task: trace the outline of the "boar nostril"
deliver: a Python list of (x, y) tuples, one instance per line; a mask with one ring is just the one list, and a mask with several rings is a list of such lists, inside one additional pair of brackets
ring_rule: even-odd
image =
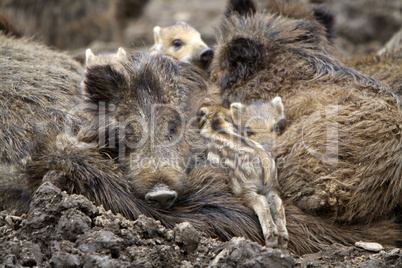
[(177, 197), (177, 193), (175, 192), (176, 191), (163, 189), (164, 190), (158, 190), (150, 192), (145, 196), (145, 201), (154, 206), (160, 208), (167, 209), (171, 207), (175, 201)]
[(208, 48), (203, 48), (201, 51), (200, 58), (202, 62), (207, 62), (211, 61), (214, 55), (214, 54), (213, 50), (212, 50)]

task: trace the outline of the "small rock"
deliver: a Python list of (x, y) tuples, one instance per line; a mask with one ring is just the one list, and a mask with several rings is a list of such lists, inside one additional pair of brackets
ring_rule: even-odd
[(23, 267), (15, 262), (17, 262), (16, 257), (15, 255), (10, 255), (4, 259), (6, 260), (1, 264), (6, 268), (10, 268)]
[(97, 267), (104, 268), (125, 267), (129, 267), (130, 263), (119, 262), (118, 260), (114, 259), (107, 255), (99, 254), (89, 254), (91, 255), (86, 255), (86, 259), (84, 264), (83, 266), (84, 268)]
[(179, 247), (186, 253), (190, 253), (196, 250), (198, 246), (200, 239), (200, 235), (198, 231), (188, 222), (182, 222), (184, 223), (177, 224), (174, 228), (174, 240)]
[(57, 234), (66, 239), (73, 242), (77, 239), (77, 236), (84, 233), (90, 229), (91, 219), (82, 212), (78, 210), (74, 209), (70, 209), (64, 213), (59, 220), (56, 228), (57, 230)]
[(188, 261), (183, 261), (180, 266), (180, 268), (191, 268), (194, 266)]
[(362, 248), (368, 251), (377, 252), (379, 252), (384, 249), (383, 246), (377, 243), (371, 242), (364, 242), (360, 241), (355, 243), (355, 246), (358, 247)]
[(252, 242), (243, 238), (238, 238), (236, 237), (227, 242), (225, 248), (210, 262), (209, 266), (210, 268), (221, 267), (269, 267), (275, 268), (294, 267), (296, 263), (295, 259), (291, 256), (283, 251), (264, 247), (255, 242)]
[(13, 228), (15, 228), (16, 225), (21, 223), (22, 220), (21, 217), (16, 216), (12, 215), (6, 215), (5, 219), (4, 219), (7, 224)]
[(19, 263), (23, 266), (34, 266), (38, 265), (38, 267), (41, 263), (42, 257), (41, 249), (38, 244), (33, 243), (30, 241), (22, 241), (18, 250), (18, 255)]
[(113, 254), (114, 255), (118, 255), (118, 251), (119, 251), (122, 245), (123, 240), (117, 236), (113, 233), (107, 230), (100, 229), (100, 230), (88, 232), (84, 234), (79, 236), (77, 240), (78, 248), (81, 251), (87, 254), (94, 253), (100, 251), (105, 251)]
[(134, 223), (137, 230), (142, 236), (142, 237), (146, 239), (150, 238), (154, 238), (158, 237), (162, 235), (163, 237), (166, 233), (166, 229), (160, 224), (160, 222), (150, 218), (143, 215), (140, 215)]
[(63, 252), (55, 252), (52, 256), (50, 260), (50, 263), (52, 267), (78, 267), (82, 266), (82, 263), (79, 256), (77, 255), (67, 253)]
[(81, 195), (70, 195), (68, 198), (63, 200), (64, 202), (60, 205), (66, 210), (70, 208), (76, 208), (80, 210), (89, 217), (93, 218), (100, 214), (99, 209), (99, 208), (94, 205), (90, 200), (85, 197)]

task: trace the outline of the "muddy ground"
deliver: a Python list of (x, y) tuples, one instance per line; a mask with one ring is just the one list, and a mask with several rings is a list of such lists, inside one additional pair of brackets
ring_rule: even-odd
[[(173, 230), (167, 229), (152, 219), (141, 217), (135, 221), (131, 221), (95, 206), (83, 196), (68, 195), (46, 182), (37, 192), (29, 212), (21, 217), (14, 216), (9, 212), (0, 212), (0, 267), (19, 267), (26, 266), (51, 267), (237, 267), (402, 267), (402, 250), (398, 248), (385, 248), (376, 253), (356, 246), (347, 247), (337, 243), (320, 252), (301, 256), (297, 256), (285, 251), (267, 248), (241, 238), (235, 238), (228, 242), (224, 242), (208, 238), (188, 224), (177, 225)], [(402, 28), (402, 1), (398, 0), (315, 0), (314, 3), (327, 3), (329, 8), (337, 14), (335, 47), (346, 57), (353, 55), (363, 55), (378, 51), (394, 33)], [(95, 40), (88, 46), (97, 51), (113, 50), (120, 46), (148, 49), (153, 43), (152, 30), (155, 25), (166, 26), (178, 20), (186, 20), (198, 28), (209, 45), (214, 46), (213, 28), (218, 24), (226, 3), (222, 0), (150, 0), (141, 16), (131, 20), (123, 32), (123, 39), (109, 42), (100, 42)], [(85, 48), (69, 51), (82, 61)], [(264, 8), (264, 1), (260, 0), (258, 4), (260, 8)]]
[(85, 197), (78, 195), (68, 195), (47, 181), (37, 191), (29, 211), (20, 218), (4, 212), (0, 213), (0, 267), (101, 267), (105, 268), (114, 267), (251, 267), (360, 267), (402, 267), (402, 250), (398, 248), (385, 248), (378, 252), (371, 252), (359, 247), (347, 247), (336, 243), (319, 253), (297, 256), (285, 251), (268, 248), (241, 238), (234, 238), (227, 242), (209, 238), (197, 231), (188, 223), (177, 224), (173, 230), (167, 229), (158, 222), (150, 218), (140, 216), (136, 221), (130, 221), (119, 215), (115, 215), (101, 207), (96, 207)]

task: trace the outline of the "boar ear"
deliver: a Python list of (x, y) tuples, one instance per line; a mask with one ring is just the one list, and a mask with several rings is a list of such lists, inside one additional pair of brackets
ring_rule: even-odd
[(284, 108), (281, 97), (278, 96), (274, 98), (271, 101), (271, 103), (273, 106), (277, 111), (280, 117), (284, 117), (285, 116), (284, 113)]
[(235, 83), (242, 80), (245, 80), (256, 71), (261, 67), (265, 60), (264, 55), (266, 55), (264, 46), (259, 41), (254, 39), (253, 36), (249, 36), (245, 37), (237, 37), (230, 41), (224, 49), (227, 52), (220, 58), (219, 63), (221, 65), (222, 69), (227, 70), (226, 75), (221, 76), (218, 81), (218, 87), (224, 88), (231, 83)]
[(119, 47), (116, 54), (118, 58), (123, 60), (127, 58), (127, 53), (124, 48), (120, 47)]
[(95, 56), (91, 49), (89, 48), (87, 49), (86, 50), (85, 54), (86, 58), (85, 61), (85, 65), (87, 66), (92, 62), (95, 57)]
[(162, 30), (160, 26), (156, 26), (153, 28), (154, 38), (154, 42), (156, 46), (155, 45), (156, 50), (161, 50), (161, 47), (157, 45), (161, 45), (162, 43), (161, 30)]
[(225, 17), (229, 17), (234, 14), (238, 14), (242, 16), (252, 15), (256, 13), (256, 8), (254, 2), (251, 0), (230, 0), (226, 8), (225, 14)]
[(274, 125), (273, 128), (274, 132), (276, 132), (280, 134), (282, 134), (285, 127), (285, 117), (284, 108), (281, 97), (278, 96), (273, 99), (272, 99), (271, 103), (273, 106), (277, 111), (279, 115), (278, 120)]
[(121, 90), (126, 87), (126, 82), (125, 78), (123, 74), (113, 69), (111, 65), (95, 65), (87, 67), (85, 74), (83, 90), (86, 97), (93, 102), (104, 101), (108, 102), (118, 95)]
[(239, 37), (234, 39), (229, 43), (228, 52), (228, 62), (232, 68), (241, 65), (245, 65), (251, 68), (255, 68), (262, 59), (261, 59), (264, 54), (264, 46), (260, 42), (256, 40), (251, 37)]
[(313, 8), (313, 12), (315, 19), (325, 27), (326, 31), (327, 39), (332, 42), (335, 36), (335, 15), (323, 5), (320, 5)]
[(241, 115), (244, 108), (244, 107), (241, 103), (237, 102), (230, 104), (230, 112), (232, 119), (234, 123), (234, 124), (239, 125), (241, 120)]

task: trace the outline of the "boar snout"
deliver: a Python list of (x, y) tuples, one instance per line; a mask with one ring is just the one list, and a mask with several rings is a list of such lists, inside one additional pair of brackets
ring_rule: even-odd
[(205, 47), (201, 49), (200, 58), (201, 62), (209, 63), (212, 59), (214, 55), (213, 49), (212, 51), (210, 48)]
[(177, 192), (170, 189), (168, 186), (164, 185), (156, 185), (150, 192), (145, 195), (145, 201), (155, 207), (163, 209), (168, 209), (172, 206), (175, 201), (177, 197)]

